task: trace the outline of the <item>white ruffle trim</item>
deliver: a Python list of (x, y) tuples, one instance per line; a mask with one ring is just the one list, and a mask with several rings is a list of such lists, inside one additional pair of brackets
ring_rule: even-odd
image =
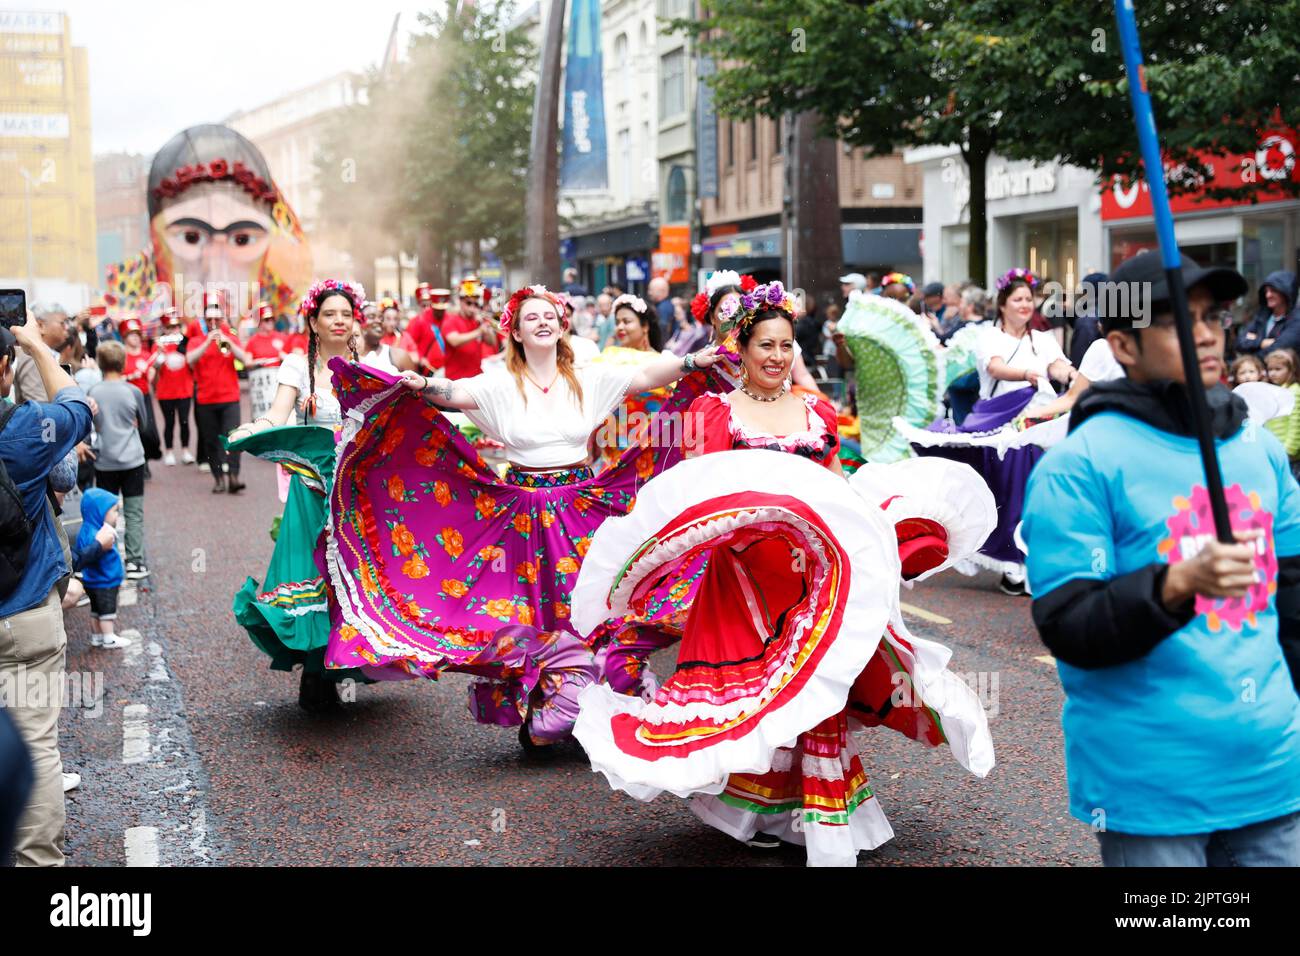
[(889, 464), (864, 464), (849, 479), (849, 485), (870, 503), (880, 505), (890, 501), (885, 510), (886, 517), (896, 524), (910, 518), (930, 519), (940, 524), (947, 531), (949, 555), (942, 564), (916, 577), (915, 581), (924, 580), (975, 554), (997, 524), (997, 506), (993, 494), (979, 473), (967, 464), (937, 457), (907, 459)]
[(926, 447), (973, 447), (994, 449), (1001, 459), (1010, 450), (1031, 445), (1049, 448), (1065, 438), (1068, 432), (1069, 415), (1062, 415), (1050, 421), (1036, 425), (1022, 431), (1006, 426), (995, 431), (979, 433), (951, 433), (937, 432), (915, 427), (899, 417), (893, 419), (894, 426), (908, 442)]

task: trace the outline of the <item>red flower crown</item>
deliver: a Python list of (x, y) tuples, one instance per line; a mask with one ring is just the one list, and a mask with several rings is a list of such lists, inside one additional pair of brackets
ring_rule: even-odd
[(562, 328), (568, 329), (568, 320), (563, 303), (557, 295), (547, 290), (545, 286), (539, 284), (518, 289), (510, 297), (501, 315), (499, 328), (502, 333), (508, 336), (511, 330), (516, 312), (524, 301), (531, 298), (537, 298), (547, 301), (556, 309)]
[(190, 187), (199, 183), (219, 181), (230, 179), (234, 181), (255, 199), (273, 205), (279, 200), (279, 193), (275, 186), (258, 177), (240, 162), (231, 163), (219, 158), (209, 162), (183, 166), (175, 170), (172, 177), (164, 178), (153, 191), (154, 198), (159, 200), (178, 196)]

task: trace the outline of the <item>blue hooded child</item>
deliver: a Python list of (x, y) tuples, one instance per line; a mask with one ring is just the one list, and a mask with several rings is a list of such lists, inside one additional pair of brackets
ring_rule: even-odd
[(82, 524), (73, 549), (74, 570), (82, 571), (83, 584), (88, 588), (106, 589), (119, 587), (124, 579), (124, 568), (121, 557), (116, 547), (103, 548), (95, 537), (103, 525), (108, 512), (118, 505), (118, 496), (99, 488), (89, 488), (84, 493), (81, 504)]

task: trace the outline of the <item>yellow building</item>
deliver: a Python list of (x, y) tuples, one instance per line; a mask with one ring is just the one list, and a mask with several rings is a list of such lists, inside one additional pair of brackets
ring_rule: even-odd
[(30, 302), (59, 303), (68, 308), (83, 306), (99, 282), (96, 267), (95, 199), (86, 49), (72, 47), (68, 16), (58, 12), (0, 10), (0, 285), (27, 288)]

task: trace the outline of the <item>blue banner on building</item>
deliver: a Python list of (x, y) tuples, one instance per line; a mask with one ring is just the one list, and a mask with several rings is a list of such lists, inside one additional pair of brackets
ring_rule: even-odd
[(718, 126), (713, 91), (706, 81), (717, 71), (711, 57), (701, 56), (698, 63), (697, 113), (697, 190), (699, 198), (718, 198)]
[(603, 99), (603, 76), (600, 40), (600, 0), (572, 0), (567, 60), (565, 70), (565, 109), (560, 185), (565, 190), (604, 189), (608, 186), (607, 153)]

